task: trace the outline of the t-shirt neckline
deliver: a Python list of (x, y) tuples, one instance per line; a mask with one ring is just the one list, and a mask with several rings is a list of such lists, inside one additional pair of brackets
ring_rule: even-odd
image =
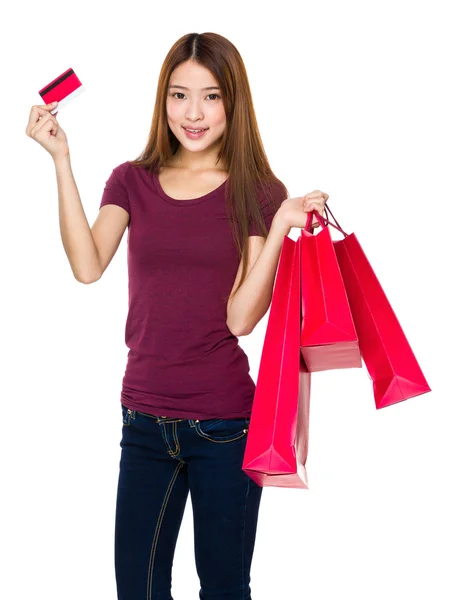
[(165, 201), (171, 204), (179, 206), (192, 205), (202, 202), (215, 195), (224, 187), (228, 179), (228, 178), (221, 184), (216, 188), (210, 192), (202, 196), (196, 198), (188, 199), (177, 199), (173, 198), (167, 194), (163, 189), (159, 181), (158, 173), (156, 171), (152, 171), (152, 175), (155, 186), (158, 193)]

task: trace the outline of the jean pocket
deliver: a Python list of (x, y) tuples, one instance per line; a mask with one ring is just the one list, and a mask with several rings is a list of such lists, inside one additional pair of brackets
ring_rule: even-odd
[(243, 418), (223, 419), (216, 419), (202, 420), (195, 423), (195, 429), (199, 436), (207, 439), (213, 442), (223, 443), (235, 441), (243, 437), (247, 434), (250, 421), (250, 417), (241, 417)]
[(150, 418), (154, 420), (158, 420), (159, 417), (150, 413), (146, 413), (138, 411), (134, 411), (136, 412), (136, 415), (140, 415), (144, 417)]
[(131, 413), (131, 409), (128, 409), (126, 406), (122, 405), (121, 404), (122, 410), (122, 422), (124, 426), (129, 426), (130, 424)]

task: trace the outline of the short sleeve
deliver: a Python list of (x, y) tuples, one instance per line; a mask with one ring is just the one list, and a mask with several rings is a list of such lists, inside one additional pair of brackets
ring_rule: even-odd
[[(259, 192), (258, 197), (261, 213), (263, 218), (268, 232), (269, 232), (274, 216), (284, 200), (288, 198), (287, 190), (282, 182), (278, 180), (279, 181), (266, 188), (265, 188), (263, 193)], [(256, 223), (251, 217), (249, 220), (249, 236), (256, 235), (254, 236), (263, 235), (258, 230)]]
[(114, 168), (105, 185), (99, 209), (107, 204), (114, 204), (119, 206), (126, 210), (131, 215), (129, 197), (124, 180), (124, 172), (126, 163)]

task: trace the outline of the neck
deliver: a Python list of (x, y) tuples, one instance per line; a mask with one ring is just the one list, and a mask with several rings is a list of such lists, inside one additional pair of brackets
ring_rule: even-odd
[(203, 151), (195, 152), (189, 151), (180, 144), (180, 146), (170, 162), (170, 166), (194, 172), (196, 171), (219, 170), (225, 170), (225, 164), (217, 162), (217, 144), (215, 147), (211, 147)]

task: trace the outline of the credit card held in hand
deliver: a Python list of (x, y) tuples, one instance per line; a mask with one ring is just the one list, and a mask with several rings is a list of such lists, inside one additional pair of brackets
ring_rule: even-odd
[(58, 101), (58, 105), (50, 113), (54, 114), (67, 105), (72, 100), (85, 90), (84, 89), (79, 79), (72, 68), (70, 68), (39, 91), (39, 93), (45, 104), (50, 104), (55, 101)]

